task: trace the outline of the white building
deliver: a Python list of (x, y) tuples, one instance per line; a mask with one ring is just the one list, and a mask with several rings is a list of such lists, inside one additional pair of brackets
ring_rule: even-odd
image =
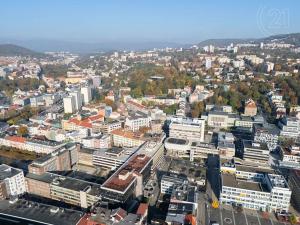
[(10, 196), (17, 196), (22, 194), (26, 192), (25, 180), (23, 171), (19, 169), (8, 166), (8, 165), (3, 164), (1, 165), (0, 166), (0, 182), (4, 182), (7, 195)]
[(290, 203), (291, 195), (291, 191), (284, 177), (280, 175), (270, 174), (264, 174), (261, 179), (256, 179), (254, 180), (250, 179), (246, 180), (237, 178), (234, 174), (222, 174), (222, 187), (220, 197), (220, 202), (224, 204), (231, 205), (239, 205), (250, 209), (266, 211), (272, 211), (283, 210), (288, 211)]
[(299, 119), (296, 117), (284, 117), (278, 125), (281, 130), (280, 131), (280, 136), (282, 136), (290, 138), (295, 138), (295, 139), (300, 137), (300, 119)]
[(161, 193), (166, 194), (167, 194), (171, 195), (174, 189), (178, 186), (183, 184), (186, 180), (174, 174), (173, 174), (169, 176), (167, 175), (163, 175), (161, 181)]
[(76, 105), (74, 96), (67, 96), (69, 97), (64, 97), (63, 100), (64, 109), (64, 113), (75, 113), (76, 109)]
[(212, 62), (210, 58), (206, 58), (205, 65), (205, 67), (207, 70), (211, 68), (212, 66)]
[(204, 140), (205, 120), (200, 119), (196, 118), (183, 118), (171, 117), (171, 122), (169, 126), (169, 136), (172, 137), (176, 138), (187, 139), (193, 141), (198, 141), (203, 142)]
[(74, 97), (75, 105), (75, 107), (76, 111), (80, 110), (82, 106), (82, 100), (81, 93), (78, 91), (73, 91), (69, 93), (69, 95)]
[(85, 87), (81, 87), (81, 93), (83, 97), (83, 104), (85, 105), (89, 104), (89, 103), (92, 99), (91, 87), (89, 86), (83, 86)]
[(125, 121), (125, 126), (128, 126), (130, 130), (134, 131), (133, 132), (137, 131), (142, 127), (150, 127), (151, 117), (141, 112), (135, 112), (137, 113), (128, 116)]

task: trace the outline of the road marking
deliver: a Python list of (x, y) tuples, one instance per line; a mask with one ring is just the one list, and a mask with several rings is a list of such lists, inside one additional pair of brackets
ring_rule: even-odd
[(260, 219), (257, 211), (256, 210), (256, 214), (258, 219), (259, 225), (261, 225)]
[(273, 220), (270, 218), (269, 218), (271, 222), (272, 225), (274, 225)]
[(232, 216), (233, 220), (234, 225), (236, 224), (235, 221), (235, 217), (234, 212), (232, 207), (231, 206), (232, 214), (233, 218)]
[(248, 222), (246, 214), (245, 215), (245, 210), (243, 210), (246, 222), (247, 225), (249, 225)]

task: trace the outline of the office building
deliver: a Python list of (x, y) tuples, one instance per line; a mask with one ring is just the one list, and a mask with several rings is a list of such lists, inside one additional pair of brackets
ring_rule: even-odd
[(243, 146), (243, 160), (249, 163), (258, 164), (256, 165), (265, 166), (269, 167), (269, 150), (266, 144), (256, 142), (249, 140), (243, 140), (242, 144)]
[(169, 137), (183, 139), (187, 139), (191, 141), (198, 141), (203, 142), (204, 140), (205, 121), (201, 119), (193, 118), (181, 118), (171, 117), (171, 122), (169, 126)]
[(77, 111), (81, 110), (82, 104), (82, 97), (80, 91), (76, 90), (78, 91), (75, 90), (71, 92), (70, 91), (69, 96), (73, 96), (75, 101), (75, 110)]
[(76, 112), (76, 108), (75, 97), (73, 96), (67, 96), (69, 97), (64, 97), (63, 100), (64, 109), (64, 113), (74, 113)]
[(23, 171), (19, 169), (11, 167), (7, 165), (1, 163), (0, 168), (0, 193), (1, 199), (4, 199), (8, 197), (21, 195), (25, 193), (26, 191), (25, 180)]
[(83, 103), (85, 105), (90, 104), (88, 103), (92, 100), (92, 96), (91, 87), (89, 86), (83, 86), (85, 87), (81, 87), (81, 91)]
[(220, 202), (224, 204), (240, 206), (251, 209), (255, 210), (270, 211), (283, 211), (281, 210), (288, 211), (289, 209), (290, 202), (291, 196), (291, 191), (284, 177), (280, 175), (270, 174), (264, 174), (262, 179), (250, 179), (246, 180), (237, 178), (234, 174), (221, 174), (222, 180), (222, 185), (220, 197)]

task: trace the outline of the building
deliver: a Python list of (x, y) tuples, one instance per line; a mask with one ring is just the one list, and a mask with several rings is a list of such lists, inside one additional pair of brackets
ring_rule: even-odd
[(101, 149), (106, 149), (111, 147), (111, 136), (106, 134), (102, 134), (104, 135), (94, 136), (89, 136), (85, 138), (81, 139), (81, 141), (84, 147), (88, 148)]
[(149, 128), (150, 127), (151, 117), (146, 114), (145, 114), (141, 112), (136, 112), (135, 114), (131, 114), (126, 118), (125, 122), (125, 126), (127, 126), (130, 130), (134, 132), (139, 130), (140, 128), (145, 127)]
[(280, 136), (296, 139), (300, 137), (300, 119), (299, 119), (296, 117), (285, 117), (281, 119), (281, 120), (278, 124), (278, 125), (280, 129)]
[(174, 188), (172, 193), (171, 196), (167, 214), (166, 219), (166, 223), (171, 225), (172, 224), (181, 224), (183, 225), (187, 223), (190, 224), (197, 224), (197, 211), (198, 207), (196, 190), (196, 186), (194, 186), (186, 182), (184, 182)]
[(113, 145), (119, 147), (135, 147), (139, 146), (145, 142), (142, 137), (143, 137), (143, 134), (139, 132), (137, 132), (127, 131), (121, 128), (122, 129), (118, 129), (114, 130), (111, 132), (113, 141)]
[(8, 197), (21, 195), (25, 193), (26, 191), (25, 180), (23, 171), (19, 169), (11, 167), (5, 164), (1, 164), (0, 167), (0, 185), (1, 189), (0, 193), (1, 199), (4, 199)]
[(237, 178), (234, 174), (221, 174), (222, 180), (222, 185), (220, 197), (220, 202), (224, 204), (231, 205), (241, 206), (247, 208), (256, 210), (269, 211), (274, 211), (281, 210), (288, 211), (290, 203), (291, 195), (292, 193), (284, 177), (280, 175), (270, 174), (264, 174), (262, 179), (250, 179), (246, 180)]
[(81, 93), (83, 97), (83, 104), (85, 105), (90, 104), (88, 103), (92, 100), (92, 96), (91, 87), (89, 86), (83, 86), (85, 87), (81, 87)]
[(260, 143), (255, 142), (250, 140), (243, 140), (243, 160), (249, 163), (258, 164), (256, 165), (265, 166), (269, 166), (268, 161), (269, 163), (269, 150), (266, 144)]
[(244, 112), (244, 116), (255, 116), (257, 113), (257, 107), (255, 102), (251, 99), (247, 100), (245, 103)]
[(150, 176), (151, 168), (153, 162), (150, 157), (143, 154), (139, 154), (137, 153), (130, 157), (130, 159), (112, 175), (109, 179), (105, 181), (101, 188), (102, 192), (102, 199), (112, 203), (125, 203), (134, 198), (135, 197), (140, 198), (143, 194), (143, 186), (148, 180)]
[(265, 125), (258, 124), (254, 124), (253, 127), (253, 133), (254, 141), (260, 143), (266, 143), (270, 151), (275, 149), (277, 147), (279, 134), (279, 129), (273, 124), (263, 124)]
[(207, 120), (207, 122), (208, 126), (212, 127), (223, 128), (233, 127), (237, 118), (237, 114), (225, 112), (223, 111), (218, 111), (212, 110), (214, 111), (209, 111), (207, 115), (204, 115), (200, 117)]
[(82, 212), (77, 210), (73, 210), (69, 209), (56, 207), (52, 205), (48, 205), (43, 203), (39, 203), (22, 199), (16, 200), (18, 201), (2, 200), (0, 202), (0, 223), (3, 224), (59, 224), (70, 225), (79, 224), (82, 217)]
[(70, 113), (72, 114), (76, 112), (76, 104), (74, 96), (67, 96), (69, 97), (64, 97), (63, 100), (64, 109), (64, 113)]
[(190, 160), (190, 161), (194, 161), (196, 159), (204, 159), (208, 157), (208, 155), (219, 155), (220, 151), (213, 144), (201, 142), (194, 141), (190, 141), (186, 139), (172, 138), (167, 138), (165, 141), (165, 148), (167, 151), (167, 155), (174, 157), (182, 158), (186, 158)]
[(0, 138), (0, 145), (17, 148), (23, 150), (32, 151), (37, 153), (48, 154), (53, 152), (63, 147), (66, 143), (52, 141), (48, 140), (33, 138), (28, 139), (23, 137), (13, 136), (3, 136), (1, 137)]
[(28, 193), (39, 195), (39, 196), (49, 198), (49, 192), (50, 194), (50, 199), (52, 199), (83, 208), (87, 208), (93, 205), (100, 200), (100, 189), (101, 185), (74, 178), (58, 175), (47, 172), (41, 175), (28, 173), (26, 176), (26, 180)]
[(231, 158), (235, 156), (235, 145), (234, 143), (235, 139), (232, 133), (226, 132), (219, 132), (218, 135), (218, 141), (217, 148), (219, 152), (220, 157)]
[(92, 131), (95, 133), (100, 133), (100, 132), (105, 134), (109, 134), (114, 130), (116, 130), (122, 128), (122, 123), (120, 121), (116, 120), (108, 120), (110, 121), (106, 121), (96, 122), (92, 124)]
[(82, 97), (80, 91), (76, 90), (78, 91), (75, 90), (71, 92), (70, 91), (69, 96), (70, 96), (74, 97), (75, 103), (75, 107), (76, 111), (77, 111), (81, 110), (82, 104)]
[(70, 145), (60, 149), (59, 149), (51, 153), (41, 157), (35, 160), (30, 164), (29, 163), (28, 170), (29, 172), (35, 174), (42, 174), (48, 171), (69, 171), (75, 163), (77, 163), (78, 158), (77, 155), (78, 148), (77, 146), (73, 144), (68, 144)]
[(169, 126), (169, 137), (177, 138), (182, 139), (187, 139), (193, 141), (199, 141), (203, 142), (204, 140), (205, 121), (201, 119), (193, 118), (181, 118), (171, 117), (171, 122)]
[(281, 159), (279, 162), (280, 167), (285, 168), (296, 169), (300, 169), (300, 146), (294, 145), (295, 146), (291, 146), (287, 149), (283, 149), (281, 148), (282, 153), (281, 154)]
[(292, 191), (292, 202), (294, 203), (293, 205), (297, 211), (300, 211), (300, 171), (293, 169), (295, 170), (290, 170), (289, 179), (288, 178), (288, 183)]
[(132, 149), (127, 149), (115, 147), (112, 147), (114, 148), (97, 150), (93, 152), (93, 165), (97, 166), (111, 170), (115, 170), (124, 164), (134, 152), (134, 150)]
[(178, 186), (182, 185), (184, 182), (188, 182), (187, 180), (182, 177), (180, 177), (175, 174), (170, 174), (172, 175), (163, 175), (161, 179), (161, 183), (160, 188), (162, 194), (166, 194), (170, 195), (172, 194), (174, 189)]

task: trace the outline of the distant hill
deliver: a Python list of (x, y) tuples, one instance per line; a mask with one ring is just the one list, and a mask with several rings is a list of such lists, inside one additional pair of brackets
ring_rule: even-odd
[(203, 41), (198, 44), (199, 47), (203, 47), (209, 45), (213, 45), (219, 47), (224, 47), (230, 45), (231, 43), (235, 44), (240, 43), (258, 43), (262, 42), (267, 43), (277, 40), (277, 41), (281, 41), (287, 44), (292, 44), (296, 46), (300, 46), (300, 33), (295, 33), (291, 34), (283, 34), (275, 35), (263, 38), (259, 38), (255, 39), (254, 38), (244, 39), (210, 39)]
[(9, 44), (0, 44), (0, 56), (25, 56), (40, 57), (44, 55), (44, 54), (36, 52), (31, 50), (17, 45)]
[(231, 43), (235, 44), (240, 43), (247, 43), (255, 41), (257, 39), (210, 39), (203, 41), (198, 44), (199, 47), (203, 47), (209, 45), (213, 45), (217, 47), (222, 47), (230, 45)]
[(282, 34), (270, 36), (265, 38), (259, 39), (260, 42), (265, 42), (263, 43), (269, 42), (276, 41), (274, 40), (281, 41), (282, 41), (287, 44), (292, 44), (296, 46), (300, 46), (300, 33), (294, 33), (290, 34)]

